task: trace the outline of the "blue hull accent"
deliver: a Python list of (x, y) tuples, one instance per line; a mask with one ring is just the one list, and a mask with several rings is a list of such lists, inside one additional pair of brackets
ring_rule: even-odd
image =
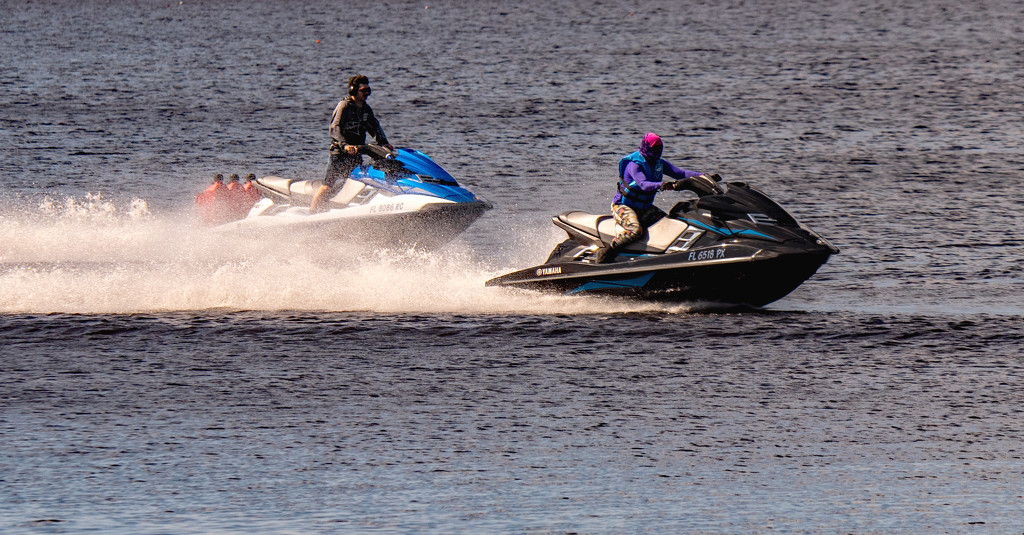
[(645, 286), (650, 280), (654, 276), (654, 272), (648, 272), (633, 278), (628, 279), (608, 280), (596, 280), (588, 282), (572, 290), (565, 293), (568, 295), (589, 291), (602, 289), (641, 288)]
[(766, 239), (774, 241), (779, 241), (771, 236), (762, 233), (747, 229), (742, 229), (735, 231), (725, 228), (715, 226), (691, 219), (685, 218), (680, 219), (694, 226), (715, 232), (724, 236), (748, 236)]

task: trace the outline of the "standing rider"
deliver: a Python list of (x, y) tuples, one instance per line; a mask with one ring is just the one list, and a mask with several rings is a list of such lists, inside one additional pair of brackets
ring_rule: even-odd
[(393, 147), (389, 143), (383, 130), (366, 100), (371, 91), (368, 78), (360, 73), (350, 78), (348, 86), (348, 97), (340, 101), (333, 113), (329, 130), (331, 138), (330, 159), (322, 185), (313, 198), (310, 209), (311, 215), (326, 210), (326, 200), (334, 196), (344, 184), (344, 180), (337, 184), (339, 177), (347, 179), (353, 170), (362, 163), (362, 158), (358, 151), (358, 146), (365, 144), (367, 132), (371, 135), (378, 144), (393, 152)]
[(612, 201), (611, 211), (617, 224), (623, 229), (609, 245), (598, 249), (594, 256), (594, 263), (602, 263), (613, 259), (617, 250), (637, 240), (642, 236), (644, 229), (666, 214), (653, 204), (657, 191), (674, 188), (675, 182), (662, 182), (663, 174), (678, 179), (684, 179), (701, 175), (702, 173), (679, 168), (661, 158), (663, 147), (660, 137), (653, 133), (647, 133), (640, 143), (639, 150), (623, 157), (619, 163), (619, 173), (618, 190)]

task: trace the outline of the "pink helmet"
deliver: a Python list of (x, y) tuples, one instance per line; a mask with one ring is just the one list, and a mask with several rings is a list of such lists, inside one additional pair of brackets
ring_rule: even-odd
[(658, 135), (649, 132), (644, 137), (639, 147), (640, 154), (646, 158), (660, 158), (663, 148), (663, 144), (660, 137)]

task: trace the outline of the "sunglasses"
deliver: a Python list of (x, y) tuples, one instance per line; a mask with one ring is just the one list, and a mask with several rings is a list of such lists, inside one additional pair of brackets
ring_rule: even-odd
[(370, 87), (367, 87), (359, 89), (359, 92), (365, 95), (369, 95), (372, 93), (372, 89)]

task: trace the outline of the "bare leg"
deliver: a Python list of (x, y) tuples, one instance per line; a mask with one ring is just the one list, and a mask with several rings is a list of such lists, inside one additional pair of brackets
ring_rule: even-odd
[(329, 197), (329, 193), (332, 188), (323, 184), (314, 195), (310, 207), (310, 215), (326, 211), (326, 208), (324, 207), (325, 201)]
[(324, 185), (314, 194), (310, 208), (310, 214), (327, 211), (326, 201), (335, 195), (338, 191), (334, 186), (339, 179), (344, 182), (351, 173), (361, 162), (361, 156), (355, 155), (349, 155), (332, 149), (324, 180)]

